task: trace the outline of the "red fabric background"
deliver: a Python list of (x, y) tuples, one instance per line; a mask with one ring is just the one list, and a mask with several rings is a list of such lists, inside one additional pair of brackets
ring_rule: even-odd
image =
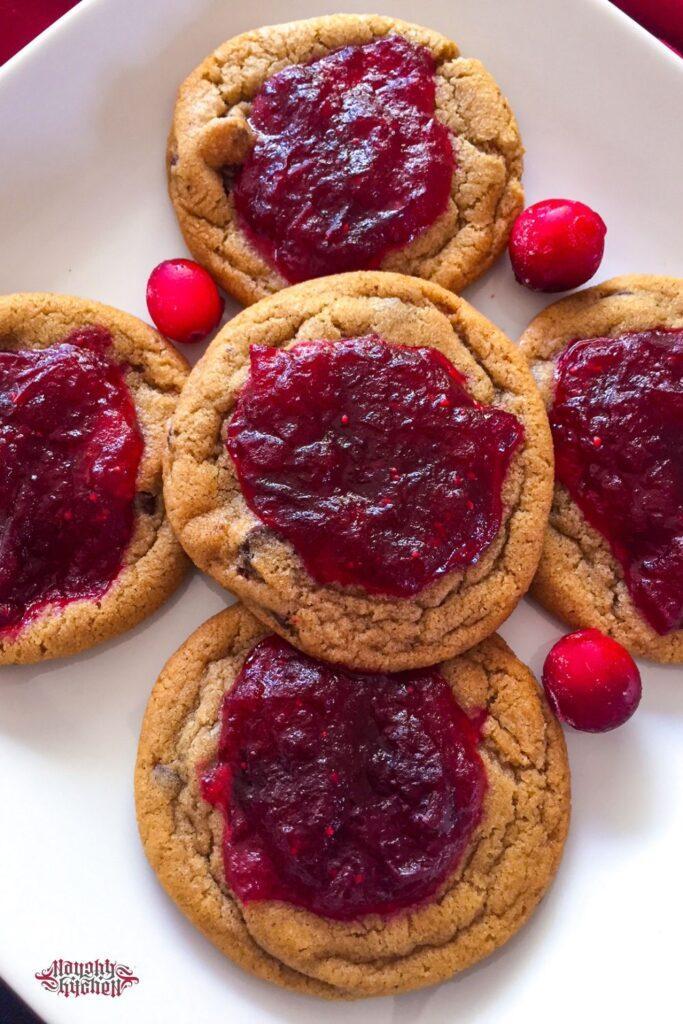
[(68, 10), (77, 4), (78, 0), (0, 0), (0, 64), (3, 63)]
[(683, 54), (683, 0), (614, 0), (620, 8), (680, 53)]
[[(0, 0), (0, 65), (7, 60), (64, 13), (77, 4), (78, 0)], [(615, 0), (618, 6), (679, 52), (683, 53), (683, 0)]]

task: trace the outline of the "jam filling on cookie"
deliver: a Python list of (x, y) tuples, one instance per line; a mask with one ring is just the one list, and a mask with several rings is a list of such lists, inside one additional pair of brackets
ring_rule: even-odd
[(48, 348), (0, 352), (0, 630), (17, 629), (47, 604), (63, 605), (72, 599), (101, 597), (117, 574), (132, 533), (136, 474), (143, 447), (134, 406), (120, 367), (106, 355), (111, 335), (103, 328), (91, 326), (74, 331), (61, 342)]
[(550, 413), (556, 457), (556, 475), (589, 522), (606, 540), (621, 566), (632, 601), (645, 620), (661, 635), (683, 627), (683, 330), (654, 329), (612, 338), (602, 337), (575, 341), (566, 348), (557, 361), (555, 397)]
[(477, 749), (482, 717), (473, 722), (457, 704), (447, 683), (435, 668), (395, 674), (362, 674), (308, 658), (278, 637), (269, 636), (252, 649), (223, 704), (221, 732), (216, 760), (199, 772), (203, 797), (220, 810), (225, 820), (223, 856), (227, 883), (242, 902), (280, 899), (326, 917), (347, 920), (371, 913), (387, 914), (422, 901), (434, 894), (455, 868), (481, 818), (487, 776)]
[(256, 143), (232, 182), (226, 168), (226, 187), (231, 188), (239, 221), (257, 250), (290, 282), (346, 271), (377, 268), (387, 253), (412, 241), (447, 209), (455, 163), (450, 131), (435, 116), (435, 61), (428, 50), (394, 34), (363, 46), (349, 46), (312, 63), (290, 65), (267, 80), (254, 99), (250, 119)]
[(436, 349), (391, 344), (375, 335), (337, 341), (303, 341), (288, 350), (252, 345), (250, 376), (241, 391), (227, 431), (227, 442), (245, 499), (255, 515), (292, 545), (317, 583), (360, 586), (367, 593), (401, 597), (415, 595), (444, 574), (474, 565), (499, 532), (502, 518), (502, 485), (512, 457), (524, 437), (523, 427), (513, 414), (477, 403), (465, 388), (466, 378)]

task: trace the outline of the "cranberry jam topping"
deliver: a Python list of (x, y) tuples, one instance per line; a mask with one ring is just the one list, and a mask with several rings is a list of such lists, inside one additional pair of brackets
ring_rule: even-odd
[(576, 341), (566, 348), (557, 362), (555, 398), (550, 414), (556, 457), (556, 475), (591, 525), (603, 535), (622, 568), (633, 603), (648, 623), (661, 635), (683, 627), (683, 330), (654, 329), (613, 338), (595, 338)]
[(487, 777), (477, 750), (479, 730), (454, 700), (451, 689), (435, 668), (397, 674), (360, 674), (306, 657), (276, 636), (264, 638), (251, 652), (222, 706), (222, 729), (217, 757), (201, 774), (202, 794), (224, 815), (224, 862), (227, 881), (242, 902), (276, 898), (331, 918), (350, 919), (371, 913), (387, 914), (431, 897), (456, 866), (480, 818)]
[(62, 604), (73, 599), (101, 597), (116, 575), (132, 532), (136, 473), (143, 447), (132, 400), (120, 368), (105, 355), (111, 338), (104, 328), (88, 327), (78, 330), (50, 348), (0, 352), (0, 630), (17, 628), (48, 603)]
[(435, 63), (428, 50), (394, 34), (363, 46), (349, 46), (310, 64), (291, 65), (267, 80), (253, 101), (250, 122), (255, 133), (255, 145), (235, 177), (233, 195), (238, 216), (256, 248), (291, 282), (344, 271), (377, 268), (388, 251), (406, 244), (430, 226), (447, 207), (455, 164), (451, 134), (435, 117)]
[(501, 487), (512, 456), (523, 438), (523, 427), (511, 413), (478, 404), (465, 389), (465, 377), (436, 349), (395, 345), (373, 335), (336, 342), (318, 341), (302, 342), (287, 351), (258, 345), (251, 348), (251, 373), (241, 392), (228, 429), (228, 445), (246, 501), (263, 522), (293, 545), (311, 576), (320, 584), (357, 585), (369, 593), (403, 597), (413, 596), (445, 573), (474, 565), (500, 530), (502, 515)]

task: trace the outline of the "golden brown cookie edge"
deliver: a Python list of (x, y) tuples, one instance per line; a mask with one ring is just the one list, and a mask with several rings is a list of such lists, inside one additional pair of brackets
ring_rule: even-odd
[[(683, 326), (683, 279), (662, 275), (632, 274), (619, 276), (572, 294), (549, 305), (534, 318), (520, 338), (519, 346), (532, 368), (540, 361), (551, 360), (574, 338), (613, 334), (657, 325), (648, 318), (659, 317), (657, 323), (669, 326)], [(601, 610), (577, 574), (577, 569), (586, 574), (598, 592), (604, 589), (575, 541), (557, 530), (549, 522), (537, 571), (530, 593), (549, 611), (572, 627), (580, 628), (595, 627), (611, 636), (635, 654), (663, 664), (683, 662), (683, 629), (662, 637), (645, 622), (626, 593), (620, 594), (620, 604), (626, 615), (618, 618)], [(613, 577), (623, 580), (622, 571), (603, 538), (584, 521), (586, 531), (600, 540), (605, 558), (611, 563)], [(602, 604), (611, 608), (613, 602), (602, 600)]]
[[(131, 629), (158, 609), (179, 586), (189, 566), (188, 560), (174, 534), (164, 511), (152, 545), (141, 558), (122, 569), (101, 598), (70, 601), (62, 609), (48, 606), (15, 635), (0, 640), (0, 665), (30, 664), (71, 655), (90, 649)], [(0, 296), (0, 348), (3, 334), (29, 332), (35, 327), (41, 334), (55, 332), (54, 342), (60, 341), (70, 330), (87, 323), (101, 324), (117, 334), (114, 343), (118, 360), (122, 362), (135, 355), (144, 378), (166, 389), (172, 388), (179, 394), (189, 373), (189, 364), (163, 337), (137, 317), (97, 301), (52, 292), (23, 292)], [(155, 474), (158, 478), (157, 498), (163, 503), (160, 458)]]
[[(463, 299), (429, 281), (381, 271), (351, 273), (309, 281), (277, 293), (242, 312), (221, 330), (193, 371), (179, 403), (171, 430), (172, 438), (164, 456), (164, 487), (169, 517), (180, 540), (195, 564), (240, 598), (269, 628), (311, 655), (329, 661), (340, 661), (358, 669), (395, 671), (429, 665), (457, 655), (492, 633), (508, 617), (531, 583), (540, 555), (553, 485), (552, 444), (544, 406), (525, 360), (504, 333)], [(233, 338), (253, 326), (281, 319), (285, 309), (301, 309), (303, 299), (312, 302), (356, 298), (396, 298), (409, 304), (416, 299), (457, 320), (464, 339), (453, 326), (454, 332), (499, 387), (501, 382), (524, 401), (525, 446), (520, 456), (525, 477), (523, 493), (506, 526), (505, 572), (499, 569), (500, 582), (511, 576), (510, 596), (498, 606), (493, 605), (472, 625), (459, 626), (447, 635), (419, 644), (412, 638), (398, 654), (366, 648), (361, 656), (351, 656), (348, 647), (330, 644), (323, 630), (315, 628), (315, 615), (295, 632), (284, 624), (275, 607), (267, 607), (261, 588), (239, 574), (236, 566), (206, 555), (188, 535), (187, 521), (179, 510), (183, 503), (177, 472), (179, 458), (192, 457), (193, 439), (176, 426), (185, 413), (199, 415), (207, 400), (202, 390), (205, 367), (207, 375), (225, 350), (233, 366), (246, 365), (249, 344), (245, 342), (233, 343)], [(307, 580), (307, 594), (337, 593)], [(364, 596), (370, 605), (385, 614), (387, 603)], [(204, 494), (207, 511), (214, 499)]]
[[(535, 872), (528, 899), (515, 906), (499, 941), (482, 941), (477, 952), (465, 950), (458, 963), (437, 974), (425, 975), (406, 984), (366, 982), (361, 971), (358, 986), (339, 987), (289, 967), (262, 949), (247, 930), (236, 901), (219, 892), (206, 898), (206, 887), (217, 888), (205, 861), (198, 859), (201, 876), (196, 882), (187, 873), (191, 854), (174, 827), (171, 795), (153, 782), (152, 773), (157, 765), (174, 761), (177, 738), (189, 711), (199, 705), (204, 673), (208, 664), (236, 649), (246, 652), (266, 633), (259, 622), (239, 604), (222, 611), (200, 626), (168, 661), (154, 687), (143, 720), (135, 769), (135, 792), (138, 827), (147, 858), (169, 896), (196, 927), (226, 956), (257, 977), (298, 991), (327, 998), (359, 998), (372, 995), (397, 994), (440, 982), (481, 960), (503, 944), (526, 922), (549, 886), (559, 866), (569, 824), (570, 804), (569, 768), (563, 733), (527, 667), (517, 659), (500, 637), (490, 637), (475, 649), (475, 657), (491, 659), (498, 668), (507, 665), (531, 682), (548, 731), (546, 775), (558, 798), (558, 815), (553, 827), (552, 851), (543, 879)], [(221, 909), (221, 900), (230, 905), (226, 929), (226, 915)]]
[[(213, 118), (222, 117), (206, 93), (217, 74), (216, 67), (233, 51), (259, 46), (272, 34), (278, 36), (305, 28), (314, 31), (343, 27), (350, 37), (332, 46), (327, 52), (354, 41), (357, 34), (370, 33), (365, 42), (396, 30), (436, 51), (440, 61), (460, 59), (460, 52), (456, 43), (434, 30), (399, 19), (379, 15), (337, 14), (263, 27), (240, 34), (222, 43), (189, 74), (179, 87), (166, 149), (167, 189), (185, 241), (194, 258), (210, 272), (223, 289), (243, 305), (251, 305), (290, 284), (256, 252), (244, 233), (233, 222), (234, 218), (217, 213), (222, 204), (212, 170), (196, 152), (186, 157), (189, 167), (182, 187), (174, 173), (183, 137), (201, 132), (193, 112), (198, 108), (213, 108)], [(474, 220), (447, 234), (439, 252), (421, 259), (417, 253), (422, 235), (402, 249), (386, 256), (382, 269), (423, 277), (458, 293), (483, 274), (505, 250), (513, 222), (523, 208), (524, 194), (521, 182), (524, 151), (514, 113), (495, 79), (479, 60), (467, 59), (466, 79), (478, 78), (484, 122), (495, 106), (489, 129), (482, 132), (485, 147), (491, 147), (493, 138), (502, 133), (503, 143), (498, 151), (506, 166), (506, 182), (495, 203), (487, 229), (490, 237), (480, 244), (481, 225)], [(202, 192), (212, 194), (212, 215), (193, 212), (187, 200), (188, 182), (196, 178), (203, 183)], [(238, 244), (237, 259), (227, 259), (217, 252), (216, 245), (206, 241), (207, 234), (219, 236), (234, 226)], [(494, 123), (503, 116), (508, 122), (504, 128)], [(470, 96), (464, 102), (466, 113), (472, 105)], [(459, 234), (466, 236), (458, 243)]]

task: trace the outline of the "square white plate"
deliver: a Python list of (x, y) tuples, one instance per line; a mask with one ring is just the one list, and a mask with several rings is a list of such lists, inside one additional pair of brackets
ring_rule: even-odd
[[(497, 955), (454, 982), (401, 998), (332, 1006), (290, 994), (249, 977), (227, 961), (182, 918), (157, 884), (137, 840), (132, 793), (132, 773), (139, 725), (150, 687), (166, 659), (197, 625), (225, 604), (228, 597), (197, 573), (157, 615), (127, 636), (77, 658), (43, 666), (3, 669), (0, 690), (0, 974), (50, 1023), (127, 1020), (143, 1024), (329, 1022), (420, 1024), (475, 1020), (479, 1023), (674, 1020), (680, 996), (681, 851), (683, 847), (683, 672), (643, 665), (645, 696), (639, 713), (625, 728), (606, 736), (569, 735), (574, 795), (573, 826), (558, 880), (529, 925)], [(265, 0), (253, 5), (216, 0), (86, 0), (0, 72), (0, 121), (2, 162), (0, 291), (53, 290), (93, 297), (146, 317), (144, 294), (147, 275), (156, 262), (185, 252), (166, 194), (163, 153), (176, 88), (184, 76), (219, 42), (250, 27), (338, 10), (337, 2)], [(609, 227), (601, 278), (628, 271), (681, 274), (683, 63), (603, 0), (456, 0), (382, 3), (339, 0), (342, 10), (378, 9), (435, 27), (484, 60), (512, 101), (527, 148), (527, 201), (558, 195), (581, 199), (598, 209)], [(99, 956), (121, 960), (133, 968), (141, 982), (115, 1000), (92, 997), (68, 1000), (42, 990), (33, 975), (57, 957), (86, 960)], [(515, 285), (505, 257), (467, 296), (514, 338), (545, 301)], [(547, 648), (562, 632), (561, 625), (525, 600), (501, 632), (538, 674)]]

